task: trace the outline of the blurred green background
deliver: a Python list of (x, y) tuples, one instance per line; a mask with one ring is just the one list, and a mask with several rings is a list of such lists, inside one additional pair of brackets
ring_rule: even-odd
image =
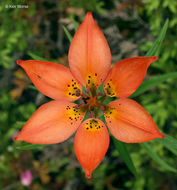
[[(177, 190), (177, 176), (175, 172), (167, 171), (151, 158), (148, 155), (138, 144), (128, 144), (128, 148), (138, 174), (137, 179), (133, 176), (126, 166), (111, 140), (109, 149), (105, 157), (99, 167), (94, 171), (92, 180), (87, 180), (74, 154), (73, 143), (73, 137), (63, 143), (32, 150), (19, 150), (17, 147), (23, 143), (13, 141), (13, 138), (36, 109), (38, 107), (49, 100), (49, 99), (31, 87), (31, 82), (20, 67), (16, 64), (16, 60), (20, 59), (25, 60), (32, 59), (38, 56), (68, 66), (67, 54), (69, 47), (69, 41), (63, 29), (64, 25), (73, 36), (75, 31), (73, 26), (81, 23), (87, 11), (92, 11), (95, 19), (101, 29), (104, 33), (110, 46), (112, 54), (112, 65), (122, 59), (132, 57), (145, 55), (154, 42), (167, 18), (169, 18), (169, 27), (164, 41), (160, 50), (158, 61), (152, 64), (147, 74), (146, 79), (156, 76), (172, 72), (177, 71), (177, 0), (56, 0), (2, 0), (0, 3), (0, 189), (5, 190), (23, 190), (27, 189), (34, 190), (83, 190), (87, 189), (100, 190), (169, 190)], [(177, 83), (175, 79), (169, 79), (147, 92), (135, 98), (153, 117), (160, 130), (176, 138), (177, 120)], [(162, 159), (175, 168), (176, 166), (176, 156), (157, 141), (152, 141), (150, 144), (154, 152)], [(29, 187), (21, 184), (20, 177), (25, 170), (30, 170), (33, 176), (33, 180)], [(21, 9), (17, 5), (27, 5)]]

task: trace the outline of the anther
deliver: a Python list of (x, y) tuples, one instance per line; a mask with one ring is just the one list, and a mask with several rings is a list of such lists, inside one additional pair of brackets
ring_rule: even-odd
[(102, 105), (99, 107), (101, 111), (104, 111), (105, 110), (105, 106)]
[(76, 94), (77, 97), (80, 96), (80, 90), (78, 90), (77, 89)]
[(93, 118), (94, 116), (92, 112), (90, 111), (89, 110), (88, 114), (90, 118)]
[(106, 95), (100, 92), (98, 92), (98, 96), (103, 96)]

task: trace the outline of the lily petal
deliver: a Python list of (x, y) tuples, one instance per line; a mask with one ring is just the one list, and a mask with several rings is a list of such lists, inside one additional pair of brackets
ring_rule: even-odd
[(74, 77), (72, 75), (69, 69), (66, 67), (62, 65), (56, 63), (44, 61), (34, 61), (36, 60), (20, 61), (20, 60), (16, 62), (26, 71), (26, 72), (29, 77), (32, 81), (35, 86), (44, 94), (49, 97), (56, 100), (75, 100), (79, 98), (81, 91), (81, 87)]
[(69, 63), (71, 70), (72, 74), (79, 80), (82, 85), (87, 86), (91, 88), (94, 88), (100, 85), (105, 79), (107, 75), (110, 68), (111, 60), (111, 53), (109, 47), (105, 38), (103, 34), (95, 22), (93, 18), (91, 13), (87, 13), (87, 14), (84, 20), (78, 29), (71, 43), (69, 51)]
[(114, 65), (110, 71), (104, 83), (104, 89), (107, 95), (113, 97), (118, 97), (125, 98), (130, 96), (139, 87), (145, 76), (148, 68), (150, 64), (157, 60), (157, 56), (152, 56), (154, 57), (136, 57), (123, 60)]
[(128, 143), (137, 143), (149, 141), (156, 138), (164, 138), (164, 136), (158, 129), (153, 119), (150, 115), (143, 107), (133, 100), (129, 99), (119, 99), (108, 104), (104, 112), (105, 118), (109, 129), (113, 136), (119, 140)]
[(76, 156), (78, 160), (84, 169), (87, 178), (91, 178), (91, 174), (93, 171), (99, 164), (105, 155), (109, 146), (109, 135), (106, 127), (103, 122), (97, 119), (95, 119), (91, 118), (83, 122), (81, 126), (78, 129), (75, 136), (74, 143), (74, 148)]
[(79, 126), (84, 116), (84, 113), (79, 109), (75, 110), (75, 104), (66, 102), (64, 101), (52, 101), (50, 102), (45, 104), (38, 108), (38, 109), (31, 117), (26, 123), (19, 134), (15, 138), (16, 141), (24, 141), (35, 144), (51, 144), (58, 143), (62, 142), (70, 137), (76, 130)]

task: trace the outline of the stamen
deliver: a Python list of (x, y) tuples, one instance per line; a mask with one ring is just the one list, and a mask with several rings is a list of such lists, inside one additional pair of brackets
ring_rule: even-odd
[(105, 96), (105, 94), (100, 92), (98, 92), (98, 96)]
[(90, 97), (85, 97), (87, 98), (83, 97), (82, 99), (86, 105), (88, 102), (86, 101), (90, 99)]
[(80, 109), (81, 107), (81, 105), (86, 104), (84, 102), (78, 105), (74, 106), (75, 109)]
[(105, 110), (105, 106), (102, 105), (99, 107), (101, 111), (104, 111)]
[(88, 114), (90, 118), (93, 118), (94, 116), (94, 114), (90, 111), (89, 110)]

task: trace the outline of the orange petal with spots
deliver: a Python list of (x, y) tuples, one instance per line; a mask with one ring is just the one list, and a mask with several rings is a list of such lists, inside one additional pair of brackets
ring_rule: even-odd
[(93, 171), (99, 164), (105, 155), (109, 146), (109, 134), (106, 127), (103, 122), (97, 119), (90, 118), (92, 119), (88, 119), (82, 123), (82, 124), (78, 129), (75, 136), (74, 143), (74, 148), (76, 156), (78, 160), (84, 169), (87, 178), (91, 178), (91, 174)]
[(76, 32), (72, 41), (71, 44), (69, 51), (69, 63), (71, 70), (71, 71), (76, 78), (80, 81), (82, 85), (86, 86), (86, 84), (91, 88), (98, 85), (99, 86), (105, 79), (107, 75), (110, 68), (111, 60), (111, 55), (109, 47), (105, 38), (103, 34), (95, 22), (93, 18), (91, 13), (87, 13), (87, 14), (84, 20)]
[(118, 97), (125, 98), (131, 95), (139, 87), (145, 76), (148, 68), (150, 64), (157, 60), (157, 59), (156, 55), (152, 57), (136, 57), (123, 60), (114, 65), (110, 71), (104, 83), (104, 89), (107, 95), (113, 97)]
[(52, 101), (50, 102), (45, 104), (38, 108), (38, 109), (31, 117), (26, 123), (20, 132), (15, 139), (17, 141), (25, 141), (29, 143), (38, 144), (50, 144), (59, 143), (64, 141), (70, 137), (76, 130), (79, 126), (84, 116), (84, 114), (81, 109), (77, 109), (77, 110), (74, 108), (75, 104), (66, 102), (64, 101)]
[(158, 129), (153, 119), (147, 111), (140, 105), (135, 101), (130, 99), (119, 99), (108, 104), (104, 112), (105, 118), (109, 129), (113, 136), (119, 140), (128, 143), (139, 143), (148, 141), (152, 140), (156, 138), (164, 138), (164, 136)]
[(34, 61), (36, 60), (20, 61), (20, 60), (16, 62), (26, 71), (26, 72), (29, 77), (32, 81), (35, 86), (44, 94), (49, 97), (56, 100), (77, 100), (80, 95), (81, 91), (81, 87), (74, 77), (72, 75), (69, 69), (66, 67), (62, 65), (56, 63), (44, 61)]

